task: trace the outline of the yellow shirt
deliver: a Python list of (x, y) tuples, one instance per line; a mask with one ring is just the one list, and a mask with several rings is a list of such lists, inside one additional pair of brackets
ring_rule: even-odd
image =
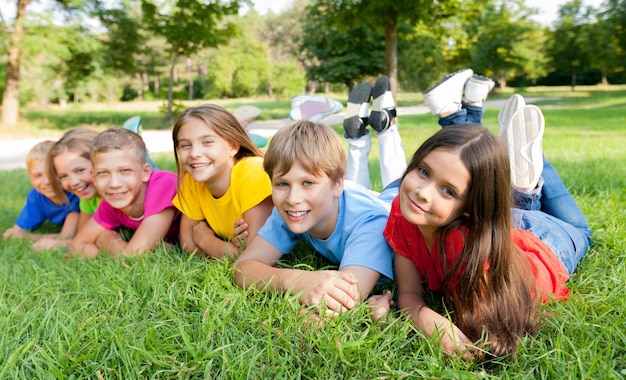
[(224, 239), (230, 239), (234, 231), (234, 221), (243, 218), (244, 213), (256, 206), (271, 194), (271, 182), (262, 165), (263, 159), (259, 157), (247, 157), (236, 163), (231, 172), (230, 185), (228, 191), (220, 198), (214, 198), (205, 185), (197, 182), (187, 173), (183, 177), (182, 183), (173, 201), (174, 206), (190, 219), (197, 220), (205, 220), (216, 234)]

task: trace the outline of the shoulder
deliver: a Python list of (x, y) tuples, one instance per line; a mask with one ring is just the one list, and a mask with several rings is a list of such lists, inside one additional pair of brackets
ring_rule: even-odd
[(366, 216), (383, 216), (385, 219), (389, 216), (390, 205), (381, 200), (373, 193), (363, 188), (348, 181), (345, 181), (344, 190), (342, 196), (345, 209), (345, 213), (350, 214)]

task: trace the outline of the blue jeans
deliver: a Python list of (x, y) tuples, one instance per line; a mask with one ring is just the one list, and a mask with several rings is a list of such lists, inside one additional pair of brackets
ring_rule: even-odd
[(443, 127), (452, 125), (463, 124), (482, 124), (483, 107), (479, 106), (469, 105), (463, 102), (461, 110), (441, 118), (439, 118), (438, 124)]
[(576, 267), (589, 248), (591, 241), (591, 231), (588, 227), (587, 220), (551, 164), (544, 157), (543, 164), (542, 180), (537, 190), (531, 194), (527, 194), (516, 191), (514, 195), (515, 206), (512, 210), (513, 219), (512, 223), (513, 227), (530, 231), (547, 244), (567, 269), (571, 276)]

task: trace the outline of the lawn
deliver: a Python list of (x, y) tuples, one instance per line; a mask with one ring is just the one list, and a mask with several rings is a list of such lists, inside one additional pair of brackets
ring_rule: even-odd
[[(203, 259), (160, 247), (143, 257), (114, 260), (104, 257), (87, 261), (77, 259), (65, 260), (62, 251), (31, 252), (27, 241), (0, 241), (0, 293), (0, 378), (68, 378), (358, 378), (536, 378), (617, 379), (626, 377), (626, 127), (626, 88), (587, 87), (573, 93), (566, 89), (525, 89), (524, 95), (561, 97), (536, 103), (543, 109), (546, 119), (544, 153), (552, 162), (588, 218), (594, 233), (592, 247), (568, 283), (573, 295), (566, 301), (545, 306), (550, 315), (536, 337), (523, 338), (517, 360), (506, 358), (484, 364), (445, 358), (435, 342), (426, 339), (400, 318), (383, 329), (370, 322), (365, 305), (316, 326), (304, 325), (298, 316), (299, 306), (294, 297), (234, 287), (229, 262)], [(25, 170), (0, 172), (0, 228), (10, 227), (20, 210), (30, 185)], [(438, 128), (432, 115), (403, 116), (399, 127), (408, 157), (421, 142)], [(315, 269), (329, 266), (305, 247), (300, 245), (281, 265)], [(30, 120), (55, 120), (55, 126), (71, 125), (90, 110), (70, 110), (61, 118), (57, 112), (42, 111)], [(370, 166), (374, 186), (380, 188), (376, 141), (375, 137)], [(486, 108), (485, 126), (497, 132), (497, 108)], [(257, 102), (273, 112), (286, 114), (288, 102)], [(172, 156), (160, 153), (155, 159), (161, 167), (173, 170)], [(417, 101), (418, 95), (400, 95), (400, 104)], [(235, 109), (237, 102), (225, 103), (226, 108)], [(394, 289), (391, 283), (378, 288)]]

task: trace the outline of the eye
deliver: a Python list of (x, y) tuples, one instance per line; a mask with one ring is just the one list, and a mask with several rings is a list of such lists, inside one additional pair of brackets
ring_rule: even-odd
[(186, 142), (180, 142), (178, 145), (178, 149), (181, 150), (187, 149), (192, 145)]
[(455, 197), (455, 192), (449, 188), (442, 188), (442, 192), (443, 192), (445, 196), (452, 198)]
[(207, 139), (202, 142), (204, 146), (205, 145), (209, 145), (213, 143), (213, 140), (209, 139)]
[(289, 186), (286, 184), (288, 183), (282, 182), (276, 182), (278, 183), (274, 183), (274, 187), (278, 187), (280, 188)]
[(315, 183), (312, 181), (304, 181), (303, 184), (306, 187), (313, 186)]
[(67, 178), (67, 175), (59, 175), (57, 178), (61, 181)]
[(429, 178), (429, 173), (426, 169), (422, 168), (419, 168), (417, 169), (419, 174), (425, 178)]

